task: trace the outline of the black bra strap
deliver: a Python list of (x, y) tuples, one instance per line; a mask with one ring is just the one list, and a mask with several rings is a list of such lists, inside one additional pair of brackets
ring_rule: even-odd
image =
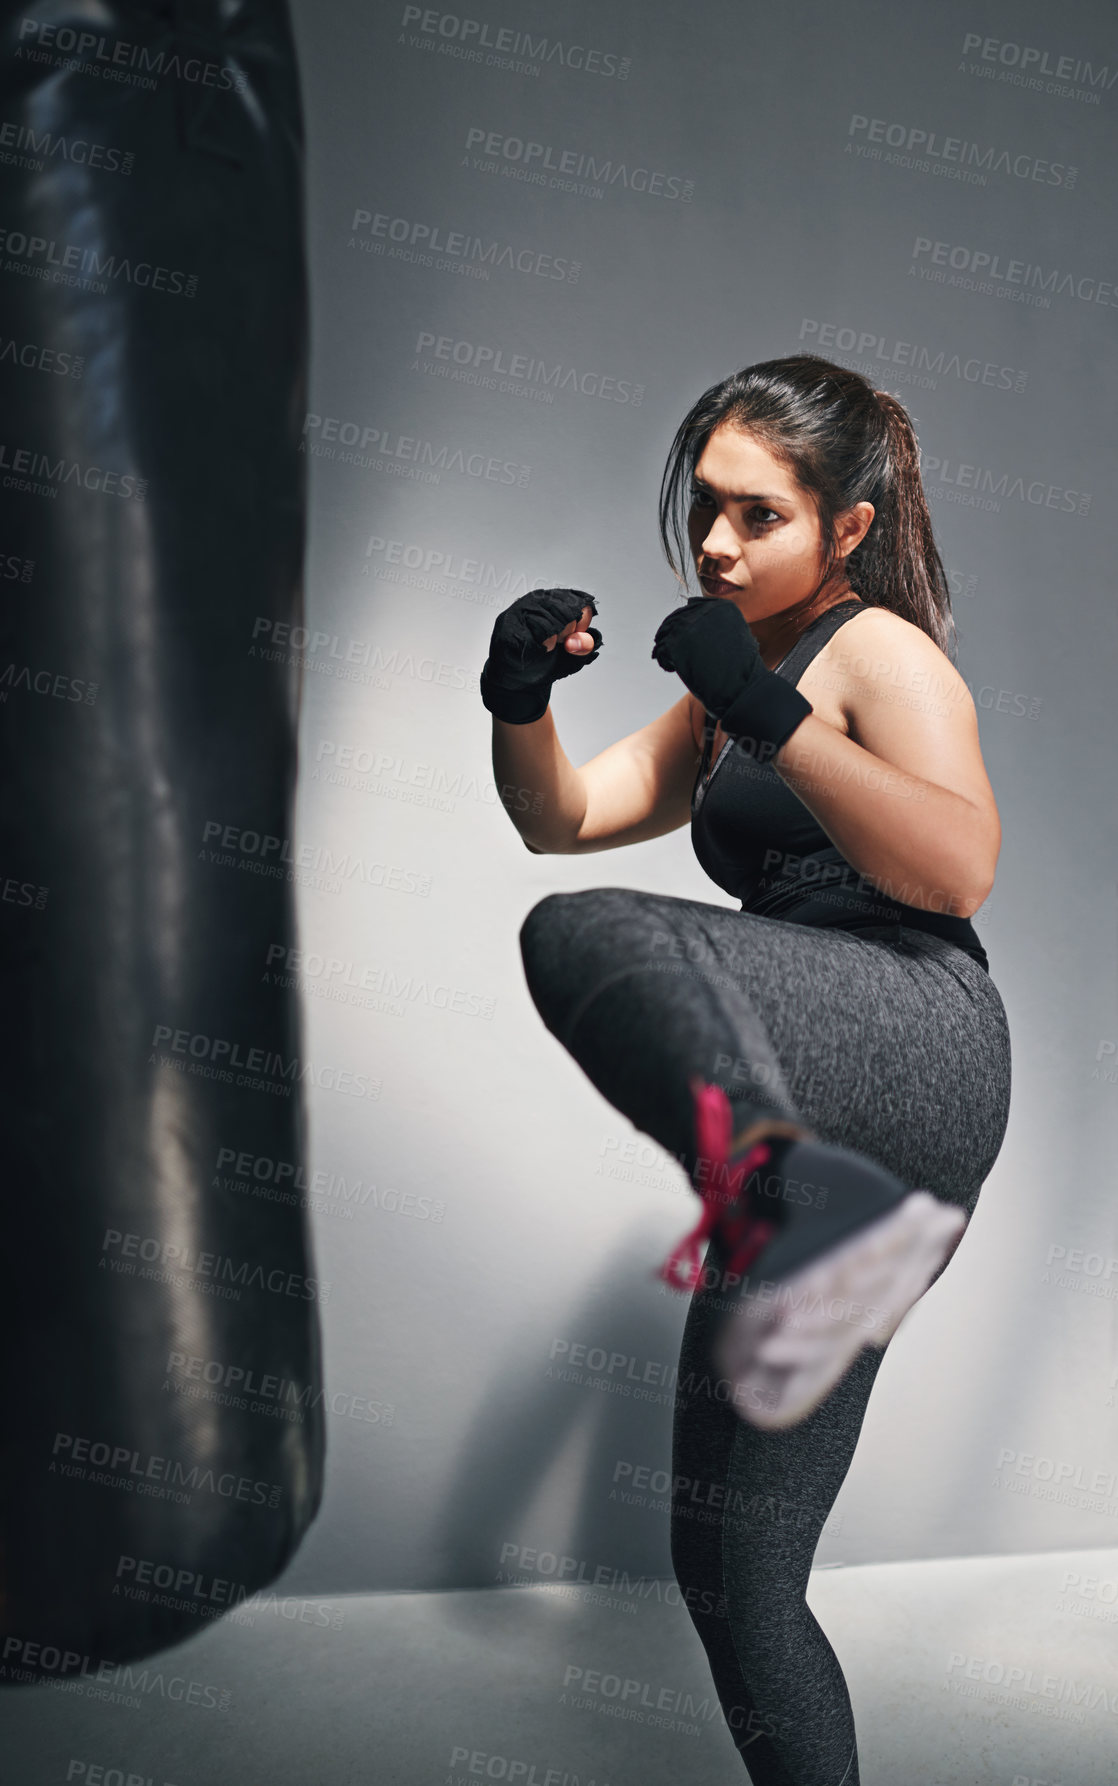
[(808, 665), (843, 623), (869, 604), (851, 597), (833, 605), (808, 626), (796, 641), (791, 650), (775, 672), (795, 686)]
[(701, 781), (705, 776), (709, 765), (716, 723), (714, 716), (704, 710), (703, 729), (703, 744), (701, 758), (697, 776)]

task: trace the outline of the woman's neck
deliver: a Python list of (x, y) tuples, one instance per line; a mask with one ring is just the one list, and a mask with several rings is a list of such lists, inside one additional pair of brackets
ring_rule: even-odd
[(803, 632), (830, 608), (847, 601), (862, 599), (847, 585), (842, 589), (818, 593), (808, 605), (782, 611), (750, 623), (764, 666), (772, 670), (785, 659)]

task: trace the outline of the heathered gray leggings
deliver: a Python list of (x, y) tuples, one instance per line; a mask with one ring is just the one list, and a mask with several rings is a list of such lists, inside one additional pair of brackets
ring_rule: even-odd
[[(691, 1171), (694, 1159), (689, 1073), (720, 1084), (734, 1103), (735, 1129), (765, 1112), (802, 1122), (820, 1141), (858, 1150), (903, 1180), (972, 1212), (1007, 1131), (1011, 1075), (1010, 1039), (1003, 1002), (988, 972), (962, 950), (928, 933), (890, 924), (866, 933), (814, 928), (617, 886), (547, 896), (532, 908), (519, 934), (527, 982), (543, 1020), (607, 1100)], [(671, 1472), (692, 1485), (672, 1503), (671, 1551), (674, 1570), (707, 1653), (724, 1715), (754, 1786), (859, 1786), (853, 1713), (840, 1665), (804, 1595), (818, 1538), (850, 1465), (883, 1351), (866, 1346), (819, 1409), (791, 1429), (762, 1432), (709, 1392), (710, 1341), (729, 1304), (715, 1247), (687, 1312), (679, 1381), (697, 1387), (677, 1395)]]

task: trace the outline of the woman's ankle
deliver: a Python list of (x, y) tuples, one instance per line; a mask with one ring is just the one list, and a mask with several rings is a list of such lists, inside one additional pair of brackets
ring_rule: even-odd
[(813, 1131), (800, 1124), (773, 1116), (760, 1116), (739, 1130), (736, 1126), (732, 1132), (730, 1146), (730, 1158), (739, 1157), (747, 1149), (760, 1141), (772, 1139), (790, 1139), (796, 1141), (813, 1141), (817, 1139)]

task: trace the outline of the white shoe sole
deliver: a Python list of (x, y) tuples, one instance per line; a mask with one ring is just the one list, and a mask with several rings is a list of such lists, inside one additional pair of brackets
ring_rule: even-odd
[[(823, 1401), (865, 1345), (886, 1346), (906, 1313), (923, 1294), (939, 1266), (952, 1254), (968, 1222), (964, 1211), (918, 1189), (889, 1211), (789, 1276), (758, 1291), (747, 1291), (720, 1331), (714, 1347), (714, 1364), (731, 1386), (734, 1409), (748, 1424), (773, 1431), (795, 1425)], [(763, 1285), (764, 1252), (757, 1261)]]

